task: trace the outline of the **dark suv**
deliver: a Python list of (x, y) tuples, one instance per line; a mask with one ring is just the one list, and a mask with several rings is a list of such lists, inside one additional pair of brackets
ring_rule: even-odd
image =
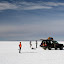
[(52, 49), (50, 48), (55, 48), (56, 51), (59, 47), (60, 50), (63, 50), (63, 44), (59, 44), (58, 42), (54, 40), (50, 40), (46, 39), (47, 40), (42, 40), (42, 43), (41, 41), (40, 47), (41, 47), (46, 50), (48, 48), (50, 50)]

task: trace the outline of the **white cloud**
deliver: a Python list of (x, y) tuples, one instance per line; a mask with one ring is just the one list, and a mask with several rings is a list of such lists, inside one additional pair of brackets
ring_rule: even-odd
[(11, 9), (17, 9), (18, 7), (14, 4), (12, 4), (7, 2), (4, 2), (0, 3), (0, 10), (4, 10)]
[(58, 3), (52, 2), (44, 2), (44, 5), (53, 6), (64, 6), (64, 3), (62, 3), (56, 2)]
[(43, 9), (51, 9), (53, 7), (42, 5), (41, 3), (37, 2), (36, 3), (30, 2), (21, 2), (19, 3), (20, 5), (20, 9), (23, 10), (30, 10)]
[(6, 10), (10, 9), (15, 10), (30, 10), (43, 9), (52, 9), (53, 7), (51, 6), (64, 6), (64, 3), (60, 3), (56, 2), (58, 3), (52, 2), (34, 2), (36, 3), (32, 2), (20, 2), (14, 3), (4, 2), (0, 2), (0, 12), (2, 10)]
[(14, 3), (4, 2), (0, 2), (0, 10), (6, 10), (10, 9), (15, 10), (29, 10), (42, 9), (51, 9), (53, 7), (45, 6), (41, 5), (37, 3), (27, 2)]
[(23, 10), (31, 10), (42, 9), (51, 9), (53, 7), (41, 6), (30, 6), (28, 7), (24, 7)]

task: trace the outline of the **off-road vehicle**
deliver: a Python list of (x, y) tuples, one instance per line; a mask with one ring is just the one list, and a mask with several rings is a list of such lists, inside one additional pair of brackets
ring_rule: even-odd
[(41, 47), (46, 50), (48, 48), (50, 50), (53, 48), (55, 48), (56, 51), (59, 47), (60, 50), (63, 50), (63, 46), (64, 48), (63, 44), (60, 44), (56, 41), (52, 39), (45, 39), (47, 40), (42, 40), (41, 45), (40, 43), (40, 47)]

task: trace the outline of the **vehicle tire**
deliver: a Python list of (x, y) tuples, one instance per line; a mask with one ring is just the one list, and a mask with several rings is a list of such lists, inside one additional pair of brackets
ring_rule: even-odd
[(43, 49), (46, 50), (46, 47)]
[(63, 50), (63, 46), (59, 48), (61, 49), (59, 50)]
[(51, 47), (48, 47), (48, 50), (51, 50)]
[(46, 50), (46, 47), (43, 47), (44, 50)]
[(57, 50), (57, 48), (54, 49)]

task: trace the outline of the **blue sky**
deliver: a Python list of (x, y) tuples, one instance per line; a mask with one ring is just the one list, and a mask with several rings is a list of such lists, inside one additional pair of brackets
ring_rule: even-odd
[(49, 36), (54, 38), (56, 40), (64, 40), (64, 0), (0, 0), (0, 40), (4, 40), (2, 41), (7, 40), (38, 40), (42, 38), (48, 38)]

